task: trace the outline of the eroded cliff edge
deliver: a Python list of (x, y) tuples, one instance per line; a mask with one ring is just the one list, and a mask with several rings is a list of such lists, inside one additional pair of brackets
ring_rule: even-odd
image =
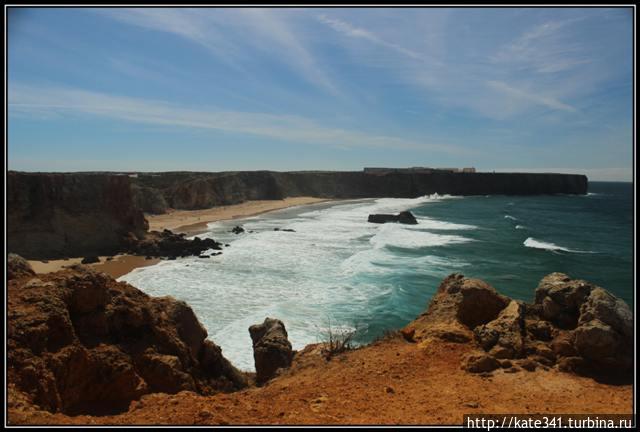
[[(553, 413), (631, 413), (633, 365), (632, 317), (628, 306), (601, 288), (556, 272), (544, 278), (536, 290), (536, 302), (528, 304), (512, 300), (482, 281), (453, 274), (444, 280), (424, 313), (400, 332), (392, 332), (372, 344), (327, 357), (323, 344), (313, 344), (294, 354), (293, 361), (279, 362), (275, 376), (258, 388), (251, 385), (253, 377), (237, 372), (211, 340), (188, 306), (169, 297), (153, 298), (130, 286), (80, 266), (48, 275), (34, 275), (25, 261), (13, 256), (9, 263), (8, 357), (7, 361), (9, 422), (13, 424), (352, 424), (460, 424), (463, 414), (476, 412)], [(266, 362), (273, 356), (261, 356)]]

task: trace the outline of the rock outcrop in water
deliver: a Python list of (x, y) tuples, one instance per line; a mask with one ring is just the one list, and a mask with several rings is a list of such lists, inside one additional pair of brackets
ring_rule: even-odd
[(418, 224), (418, 223), (415, 217), (411, 212), (407, 211), (402, 211), (398, 215), (388, 214), (371, 214), (368, 218), (368, 222), (373, 223), (389, 223), (414, 224)]
[(170, 297), (150, 297), (138, 289), (80, 265), (62, 272), (33, 276), (15, 256), (10, 262), (8, 289), (7, 365), (8, 383), (12, 393), (21, 395), (20, 399), (49, 412), (106, 414), (126, 410), (131, 402), (148, 393), (175, 393), (185, 390), (205, 394), (236, 390), (247, 385), (246, 378), (223, 357), (220, 348), (206, 338), (207, 334), (189, 306)]
[(461, 343), (473, 341), (481, 350), (466, 357), (462, 366), (471, 372), (487, 372), (501, 367), (516, 371), (520, 368), (531, 371), (539, 367), (546, 368), (555, 366), (564, 371), (599, 377), (629, 380), (633, 366), (633, 318), (628, 305), (605, 290), (582, 280), (574, 280), (561, 273), (553, 273), (542, 279), (536, 291), (535, 302), (530, 304), (510, 299), (498, 293), (494, 288), (480, 280), (466, 278), (459, 274), (450, 275), (440, 285), (426, 312), (401, 331), (407, 340), (418, 341), (434, 338)]
[(208, 238), (202, 239), (197, 236), (191, 240), (185, 238), (185, 234), (176, 234), (166, 229), (161, 232), (157, 231), (149, 231), (142, 240), (132, 239), (127, 244), (127, 251), (132, 254), (153, 257), (175, 257), (200, 256), (202, 252), (210, 249), (217, 250), (222, 250), (222, 244), (212, 239)]
[(277, 373), (278, 369), (287, 368), (291, 365), (294, 354), (284, 324), (279, 319), (266, 318), (262, 324), (252, 325), (249, 330), (253, 345), (254, 357), (256, 372), (256, 383), (261, 384), (274, 377)]

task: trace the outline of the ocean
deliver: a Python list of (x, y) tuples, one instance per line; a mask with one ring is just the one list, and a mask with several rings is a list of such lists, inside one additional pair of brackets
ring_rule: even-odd
[[(210, 237), (229, 245), (221, 255), (207, 259), (189, 257), (138, 269), (120, 278), (154, 296), (170, 295), (185, 301), (193, 308), (214, 342), (222, 347), (223, 354), (240, 369), (253, 371), (252, 345), (247, 328), (271, 316), (284, 321), (294, 350), (324, 340), (329, 330), (335, 333), (355, 331), (355, 343), (368, 343), (386, 331), (401, 328), (423, 311), (443, 278), (454, 272), (484, 280), (507, 296), (532, 302), (537, 284), (545, 274), (557, 271), (598, 284), (632, 305), (634, 293), (633, 242), (633, 184), (591, 182), (588, 195), (454, 197), (434, 195), (411, 199), (368, 199), (331, 202), (291, 208), (245, 219), (212, 223), (201, 237)], [(395, 213), (408, 209), (417, 217), (418, 225), (374, 224), (366, 222), (370, 213)], [(236, 235), (229, 231), (239, 224), (248, 232)]]

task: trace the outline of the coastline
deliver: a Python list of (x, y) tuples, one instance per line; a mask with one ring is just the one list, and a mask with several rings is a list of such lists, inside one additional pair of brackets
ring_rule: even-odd
[[(208, 223), (225, 220), (239, 219), (296, 206), (313, 204), (330, 201), (331, 199), (308, 197), (292, 197), (281, 200), (262, 200), (248, 201), (238, 204), (222, 206), (199, 210), (173, 210), (169, 213), (158, 215), (145, 215), (149, 223), (149, 230), (161, 231), (167, 229), (177, 233), (183, 233), (189, 235), (195, 235), (206, 232)], [(87, 264), (94, 269), (106, 273), (115, 279), (129, 273), (137, 268), (153, 265), (163, 261), (159, 258), (147, 259), (142, 256), (124, 254), (113, 256), (109, 261), (107, 256), (100, 256), (100, 263)], [(78, 257), (65, 260), (49, 260), (45, 263), (40, 260), (28, 260), (34, 271), (39, 274), (55, 272), (76, 264), (80, 264), (83, 258)]]
[(168, 213), (157, 215), (146, 214), (150, 231), (160, 231), (167, 229), (177, 233), (182, 233), (193, 235), (206, 232), (207, 224), (213, 222), (251, 217), (268, 212), (296, 206), (314, 204), (334, 200), (325, 198), (305, 197), (290, 197), (280, 200), (252, 200), (237, 204), (222, 206), (199, 210), (172, 210)]

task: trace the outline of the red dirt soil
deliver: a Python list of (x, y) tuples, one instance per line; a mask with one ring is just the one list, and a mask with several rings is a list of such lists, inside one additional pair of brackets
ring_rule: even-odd
[(310, 345), (296, 357), (292, 368), (262, 387), (254, 387), (234, 393), (202, 396), (187, 391), (172, 395), (159, 393), (146, 395), (130, 404), (128, 412), (117, 415), (97, 417), (83, 415), (74, 417), (35, 410), (30, 404), (18, 402), (19, 396), (9, 387), (10, 398), (15, 401), (9, 408), (9, 424), (174, 424), (193, 425), (216, 424), (246, 425), (257, 424), (384, 424), (461, 425), (465, 414), (525, 414), (632, 413), (632, 386), (603, 384), (592, 379), (550, 369), (538, 368), (532, 372), (521, 370), (511, 374), (500, 368), (487, 376), (468, 373), (460, 368), (461, 357), (475, 348), (469, 344), (459, 344), (430, 339), (417, 343), (406, 342), (401, 336), (390, 336), (369, 346), (337, 355), (328, 361), (321, 356), (319, 346)]

